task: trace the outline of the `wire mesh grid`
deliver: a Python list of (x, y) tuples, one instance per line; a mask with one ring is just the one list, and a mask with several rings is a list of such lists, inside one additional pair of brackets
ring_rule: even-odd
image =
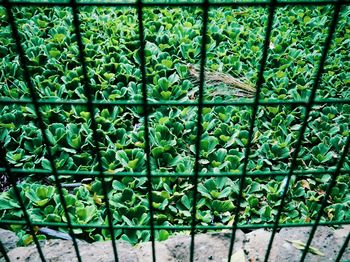
[[(49, 171), (40, 169), (26, 170), (11, 167), (6, 158), (6, 148), (1, 149), (1, 160), (5, 165), (0, 171), (7, 173), (24, 216), (24, 220), (0, 220), (0, 225), (27, 225), (35, 243), (41, 260), (45, 262), (45, 257), (36, 234), (35, 226), (56, 226), (68, 228), (74, 247), (78, 261), (82, 261), (76, 237), (74, 233), (74, 228), (101, 228), (108, 229), (111, 235), (114, 257), (118, 262), (118, 253), (114, 233), (115, 229), (145, 229), (151, 231), (152, 251), (152, 259), (156, 262), (155, 241), (155, 229), (190, 230), (191, 237), (190, 254), (190, 261), (194, 261), (196, 230), (201, 229), (211, 230), (226, 229), (232, 230), (232, 234), (227, 259), (231, 261), (237, 229), (271, 228), (272, 231), (264, 261), (268, 261), (270, 253), (277, 230), (284, 227), (297, 227), (310, 226), (311, 230), (300, 261), (304, 261), (318, 226), (323, 225), (334, 225), (349, 224), (349, 221), (336, 221), (322, 222), (321, 218), (328, 199), (339, 175), (350, 173), (342, 168), (346, 157), (349, 153), (350, 139), (349, 134), (340, 158), (335, 168), (320, 170), (303, 171), (297, 170), (297, 158), (301, 148), (304, 134), (313, 105), (350, 104), (350, 99), (317, 99), (316, 94), (324, 68), (325, 61), (333, 39), (341, 11), (341, 7), (350, 3), (342, 0), (332, 1), (296, 1), (282, 2), (275, 0), (259, 2), (255, 1), (249, 2), (241, 1), (214, 3), (209, 1), (180, 3), (172, 2), (144, 2), (140, 0), (131, 3), (115, 2), (77, 2), (73, 0), (66, 2), (49, 2), (13, 1), (3, 0), (0, 4), (6, 8), (8, 22), (11, 28), (12, 34), (21, 65), (23, 69), (25, 81), (30, 93), (30, 99), (16, 99), (0, 98), (0, 104), (33, 104), (37, 118), (37, 124), (43, 136), (44, 143), (47, 150), (51, 169), (64, 211), (67, 223), (37, 222), (31, 221), (20, 194), (17, 184), (17, 179), (30, 173), (45, 177)], [(282, 193), (276, 217), (273, 224), (256, 224), (240, 225), (236, 218), (231, 226), (208, 226), (198, 225), (196, 217), (198, 197), (198, 181), (200, 177), (232, 177), (239, 178), (239, 189), (234, 216), (238, 217), (241, 207), (244, 184), (247, 177), (266, 177), (286, 175), (286, 173), (277, 171), (265, 172), (249, 172), (247, 167), (253, 138), (253, 132), (259, 106), (290, 105), (301, 106), (305, 108), (305, 116), (300, 129), (287, 176), (287, 180)], [(268, 17), (262, 54), (256, 87), (256, 93), (253, 101), (208, 102), (203, 99), (205, 77), (206, 51), (206, 45), (208, 26), (208, 12), (210, 8), (245, 6), (260, 6), (268, 9)], [(149, 101), (147, 91), (145, 51), (145, 40), (143, 20), (143, 9), (147, 7), (176, 7), (193, 6), (202, 8), (202, 17), (200, 75), (198, 102), (183, 102), (175, 101), (153, 102)], [(84, 50), (84, 45), (80, 28), (79, 8), (84, 6), (100, 6), (115, 7), (128, 6), (137, 9), (142, 80), (142, 101), (95, 101), (88, 75)], [(312, 6), (333, 5), (333, 15), (316, 72), (310, 96), (307, 100), (291, 101), (270, 99), (260, 100), (259, 96), (263, 82), (271, 35), (276, 9), (287, 5)], [(34, 88), (29, 71), (15, 18), (13, 12), (13, 8), (22, 6), (36, 7), (58, 6), (71, 8), (73, 16), (73, 24), (79, 50), (79, 61), (82, 67), (84, 89), (87, 100), (60, 100), (40, 99)], [(191, 225), (160, 226), (154, 224), (153, 196), (152, 191), (152, 178), (173, 176), (173, 174), (152, 172), (150, 160), (149, 123), (149, 109), (151, 107), (168, 106), (194, 106), (198, 108), (197, 115), (197, 131), (195, 143), (195, 164), (193, 173), (176, 173), (178, 177), (190, 178), (193, 186), (193, 199), (191, 215)], [(228, 106), (252, 106), (252, 117), (250, 121), (248, 141), (245, 147), (244, 162), (242, 173), (221, 173), (201, 172), (199, 167), (203, 114), (203, 107)], [(122, 106), (139, 106), (143, 107), (146, 166), (146, 174), (142, 172), (107, 172), (103, 167), (99, 147), (96, 121), (93, 116), (96, 108), (101, 106), (105, 107)], [(55, 164), (40, 107), (46, 105), (65, 105), (83, 105), (87, 107), (90, 114), (94, 145), (94, 153), (98, 160), (98, 171), (87, 172), (83, 171), (57, 170)], [(108, 191), (105, 179), (114, 176), (137, 177), (146, 177), (148, 196), (150, 220), (150, 226), (114, 225), (108, 199)], [(69, 175), (85, 177), (100, 177), (107, 211), (108, 224), (73, 224), (68, 213), (68, 209), (60, 179), (60, 175)], [(280, 224), (280, 218), (292, 175), (304, 175), (307, 174), (330, 174), (331, 178), (321, 203), (320, 211), (313, 223), (286, 223)], [(349, 241), (349, 234), (337, 256), (336, 261), (340, 261)], [(0, 249), (6, 261), (10, 261), (1, 242)]]

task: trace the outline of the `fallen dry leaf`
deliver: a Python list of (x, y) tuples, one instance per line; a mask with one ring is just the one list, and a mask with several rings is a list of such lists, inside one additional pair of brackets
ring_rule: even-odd
[[(304, 250), (306, 245), (306, 244), (299, 240), (284, 240), (290, 243), (292, 243), (292, 245), (296, 248), (300, 250)], [(312, 246), (309, 246), (308, 251), (309, 252), (315, 255), (324, 256), (325, 254), (323, 253), (318, 249)]]

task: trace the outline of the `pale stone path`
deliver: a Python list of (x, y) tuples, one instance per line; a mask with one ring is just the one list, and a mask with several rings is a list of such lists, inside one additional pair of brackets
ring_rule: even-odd
[[(333, 261), (337, 255), (341, 246), (350, 230), (350, 225), (337, 229), (320, 226), (317, 231), (312, 245), (326, 255), (320, 256), (308, 254), (305, 261), (312, 262), (320, 261), (324, 262)], [(200, 234), (195, 237), (195, 261), (227, 261), (228, 251), (230, 240), (230, 232)], [(289, 241), (296, 240), (306, 242), (310, 228), (285, 228), (280, 230), (276, 235), (273, 247), (271, 251), (270, 261), (289, 261), (287, 262), (299, 261), (301, 254), (301, 250), (296, 249)], [(271, 233), (263, 229), (259, 229), (246, 234), (241, 231), (237, 231), (234, 249), (234, 253), (238, 250), (243, 250), (247, 262), (254, 262), (263, 261), (269, 238)], [(157, 261), (172, 262), (178, 262), (189, 261), (190, 236), (174, 236), (165, 241), (156, 243), (156, 253)], [(0, 230), (0, 239), (9, 251), (8, 255), (11, 261), (26, 261), (35, 262), (40, 260), (35, 246), (23, 247), (15, 248), (16, 238), (12, 232), (5, 230)], [(71, 241), (61, 240), (48, 240), (43, 246), (43, 250), (47, 261), (63, 262), (68, 261), (77, 261), (75, 252)], [(79, 242), (80, 253), (83, 261), (100, 262), (114, 261), (111, 243), (107, 241), (90, 244), (83, 242)], [(146, 262), (151, 261), (151, 242), (143, 243), (134, 247), (124, 242), (119, 242), (117, 246), (120, 262)], [(343, 256), (342, 261), (350, 261), (350, 248), (347, 249)], [(4, 261), (4, 259), (0, 257), (0, 261)]]

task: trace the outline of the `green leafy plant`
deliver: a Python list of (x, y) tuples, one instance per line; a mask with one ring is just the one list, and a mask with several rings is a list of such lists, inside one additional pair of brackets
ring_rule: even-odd
[[(19, 168), (30, 173), (20, 178), (17, 185), (29, 216), (34, 222), (66, 223), (67, 219), (51, 173), (52, 163), (60, 171), (99, 171), (99, 163), (108, 175), (104, 177), (114, 225), (150, 226), (148, 185), (146, 175), (147, 165), (144, 108), (138, 104), (143, 98), (138, 19), (136, 9), (129, 7), (113, 8), (85, 6), (80, 9), (81, 30), (89, 84), (95, 104), (93, 114), (84, 105), (60, 103), (60, 100), (86, 100), (87, 96), (71, 12), (70, 8), (13, 7), (28, 68), (38, 99), (56, 100), (57, 104), (40, 104), (40, 110), (49, 144), (45, 145), (33, 104), (0, 104), (0, 142), (6, 151), (6, 159), (12, 168)], [(205, 81), (203, 99), (207, 102), (237, 102), (237, 106), (203, 106), (202, 113), (199, 170), (200, 174), (227, 173), (231, 176), (199, 177), (196, 211), (196, 218), (199, 225), (231, 226), (235, 219), (240, 224), (273, 223), (286, 185), (286, 176), (269, 177), (259, 176), (250, 177), (250, 173), (275, 171), (288, 173), (305, 114), (304, 107), (293, 105), (259, 105), (255, 119), (249, 156), (240, 207), (236, 206), (240, 183), (238, 174), (242, 173), (252, 117), (252, 107), (238, 104), (247, 101), (222, 91), (231, 88), (224, 84)], [(199, 66), (201, 58), (202, 9), (193, 7), (167, 8), (144, 8), (143, 22), (145, 39), (146, 91), (149, 102), (180, 102), (181, 106), (147, 106), (151, 173), (167, 173), (163, 176), (153, 176), (151, 181), (155, 226), (192, 225), (193, 185), (190, 177), (184, 177), (177, 174), (193, 175), (195, 166), (198, 107), (183, 104), (198, 102), (198, 85), (191, 77), (189, 65)], [(288, 6), (277, 8), (259, 99), (297, 100), (308, 101), (316, 68), (319, 61), (333, 10), (329, 4), (317, 7)], [(206, 47), (206, 68), (212, 72), (223, 73), (256, 84), (262, 53), (267, 19), (268, 15), (265, 8), (256, 7), (210, 8)], [(325, 169), (333, 169), (338, 162), (349, 132), (350, 105), (346, 104), (315, 104), (310, 113), (297, 161), (297, 171)], [(77, 185), (63, 189), (69, 215), (73, 223), (85, 225), (96, 224), (108, 226), (107, 212), (102, 178), (98, 176), (86, 182), (81, 175), (60, 175), (60, 183)], [(344, 5), (317, 92), (316, 99), (331, 98), (350, 99), (349, 74), (346, 70), (349, 59), (349, 8)], [(314, 221), (320, 209), (321, 201), (330, 179), (330, 175), (292, 175), (279, 223), (302, 223)], [(0, 35), (0, 99), (29, 99), (31, 95), (25, 83), (5, 9), (0, 7), (0, 21), (2, 28)], [(349, 178), (345, 173), (338, 176), (325, 209), (324, 221), (349, 221)], [(23, 219), (23, 214), (12, 188), (0, 193), (0, 220)], [(80, 238), (89, 241), (111, 240), (110, 230), (91, 227), (74, 227), (74, 233)], [(114, 236), (134, 244), (151, 239), (149, 230), (117, 229)], [(8, 225), (19, 235), (21, 246), (34, 242), (26, 226)], [(173, 232), (167, 230), (155, 230), (156, 240), (166, 240)], [(92, 116), (96, 123), (97, 142), (92, 130)], [(135, 101), (128, 106), (118, 106), (119, 101)], [(35, 228), (38, 238), (43, 241), (46, 237)], [(42, 176), (33, 175), (31, 170), (41, 170)], [(348, 156), (342, 168), (350, 169)], [(68, 228), (56, 227), (53, 229), (68, 233)], [(96, 159), (96, 148), (100, 151), (101, 163)], [(128, 172), (129, 176), (122, 177), (121, 172)], [(48, 149), (54, 160), (51, 164)], [(112, 100), (116, 105), (105, 105)], [(233, 217), (238, 208), (239, 217)]]

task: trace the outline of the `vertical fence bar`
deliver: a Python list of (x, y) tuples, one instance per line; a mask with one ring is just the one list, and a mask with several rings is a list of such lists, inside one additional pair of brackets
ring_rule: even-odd
[(265, 262), (269, 261), (268, 260), (269, 256), (277, 229), (279, 224), (279, 220), (281, 216), (284, 204), (285, 199), (287, 194), (290, 180), (293, 174), (294, 170), (297, 166), (297, 160), (301, 146), (304, 134), (306, 130), (308, 123), (308, 119), (316, 96), (316, 92), (322, 75), (324, 66), (327, 56), (328, 50), (329, 50), (336, 27), (338, 20), (341, 6), (340, 3), (343, 0), (338, 0), (337, 4), (333, 13), (333, 17), (330, 25), (328, 33), (321, 56), (319, 64), (316, 73), (315, 78), (309, 100), (305, 108), (305, 114), (303, 122), (301, 127), (299, 131), (299, 136), (295, 146), (295, 150), (294, 150), (290, 168), (287, 179), (280, 202), (277, 213), (267, 251), (265, 255)]
[(103, 171), (103, 166), (100, 152), (99, 147), (99, 140), (97, 132), (97, 126), (94, 115), (95, 111), (93, 102), (94, 96), (90, 86), (86, 63), (84, 53), (84, 45), (82, 39), (80, 28), (80, 21), (78, 17), (79, 13), (76, 2), (75, 0), (71, 0), (70, 5), (72, 9), (73, 17), (73, 21), (75, 33), (77, 38), (77, 42), (79, 51), (79, 60), (82, 67), (83, 77), (83, 81), (84, 91), (87, 98), (87, 107), (90, 114), (91, 126), (94, 143), (94, 149), (93, 147), (94, 154), (97, 158), (98, 164), (98, 169), (101, 179), (103, 193), (105, 201), (108, 222), (111, 238), (114, 256), (116, 261), (118, 261), (118, 256), (116, 243), (115, 238), (115, 233), (113, 227), (113, 217), (111, 212), (110, 205), (108, 197), (108, 192), (107, 185)]
[(195, 238), (196, 222), (196, 210), (198, 189), (199, 171), (200, 167), (199, 163), (200, 157), (200, 146), (202, 133), (203, 129), (202, 124), (203, 98), (203, 93), (205, 79), (205, 75), (204, 71), (206, 60), (206, 53), (207, 31), (209, 6), (209, 0), (204, 0), (202, 5), (203, 13), (202, 39), (201, 46), (201, 52), (200, 75), (200, 79), (198, 95), (198, 101), (197, 124), (197, 130), (195, 148), (195, 157), (194, 174), (192, 178), (193, 190), (193, 203), (191, 213), (191, 234), (190, 257), (190, 262), (194, 261)]
[(0, 241), (0, 251), (3, 255), (3, 259), (4, 258), (6, 262), (10, 262), (10, 260), (5, 249), (4, 244), (3, 246), (1, 239)]
[(240, 204), (242, 200), (243, 194), (243, 190), (247, 173), (247, 169), (249, 161), (250, 150), (253, 137), (255, 122), (259, 105), (259, 98), (262, 84), (264, 83), (264, 78), (263, 74), (265, 70), (268, 53), (269, 46), (271, 33), (274, 19), (274, 15), (276, 7), (276, 0), (271, 0), (269, 7), (269, 13), (264, 42), (263, 48), (263, 52), (262, 57), (260, 63), (260, 68), (258, 74), (258, 78), (256, 86), (256, 93), (252, 110), (252, 120), (251, 118), (247, 145), (245, 151), (244, 164), (242, 174), (240, 181), (239, 192), (237, 200), (237, 204), (234, 216), (234, 221), (232, 227), (232, 233), (231, 237), (228, 257), (228, 261), (230, 262), (233, 251), (236, 233), (237, 225), (239, 218)]
[[(1, 144), (0, 151), (0, 159), (3, 164), (4, 164), (6, 171), (7, 174), (15, 194), (21, 209), (23, 213), (24, 218), (32, 236), (38, 251), (40, 259), (44, 262), (46, 261), (40, 245), (40, 243), (35, 233), (34, 227), (32, 224), (29, 216), (26, 209), (25, 204), (22, 199), (21, 196), (20, 192), (17, 186), (17, 180), (15, 174), (11, 172), (10, 166), (9, 165), (6, 159), (6, 151)], [(5, 259), (8, 258), (6, 252), (4, 254)]]
[(157, 261), (156, 260), (155, 243), (154, 218), (153, 200), (152, 185), (152, 177), (150, 159), (150, 152), (149, 129), (149, 112), (147, 88), (146, 72), (145, 49), (144, 27), (143, 22), (143, 5), (142, 0), (138, 0), (137, 4), (138, 22), (139, 29), (140, 47), (141, 70), (142, 76), (142, 97), (143, 105), (144, 127), (145, 150), (146, 156), (146, 160), (147, 182), (148, 198), (150, 215), (150, 228), (152, 247), (152, 256), (153, 262)]
[(349, 243), (350, 237), (350, 233), (348, 233), (347, 237), (344, 242), (343, 246), (341, 248), (338, 253), (338, 255), (335, 261), (336, 262), (340, 262), (341, 258), (342, 258), (343, 254), (345, 251)]
[(315, 222), (310, 232), (305, 248), (304, 248), (300, 262), (304, 261), (313, 238), (319, 224), (321, 218), (324, 213), (324, 209), (327, 205), (327, 201), (331, 193), (332, 188), (336, 185), (336, 180), (342, 167), (346, 157), (349, 151), (350, 141), (350, 134), (347, 139), (347, 141), (340, 159), (337, 166), (335, 173), (332, 173), (331, 181), (330, 181), (325, 194), (321, 205), (320, 210), (317, 215)]
[(28, 68), (26, 64), (25, 52), (22, 47), (20, 38), (18, 30), (12, 10), (12, 8), (8, 0), (4, 0), (3, 2), (6, 8), (8, 16), (8, 20), (11, 27), (13, 37), (16, 43), (16, 47), (20, 62), (23, 69), (23, 73), (25, 81), (30, 92), (32, 103), (34, 107), (37, 119), (37, 123), (42, 134), (43, 139), (45, 147), (47, 150), (47, 157), (50, 163), (51, 171), (54, 176), (55, 182), (59, 195), (60, 199), (66, 218), (70, 236), (71, 236), (78, 261), (81, 262), (81, 258), (77, 242), (74, 233), (70, 218), (68, 209), (63, 193), (63, 189), (61, 185), (59, 177), (51, 150), (49, 140), (46, 133), (45, 123), (44, 122), (41, 114), (37, 96), (34, 86), (32, 83)]

